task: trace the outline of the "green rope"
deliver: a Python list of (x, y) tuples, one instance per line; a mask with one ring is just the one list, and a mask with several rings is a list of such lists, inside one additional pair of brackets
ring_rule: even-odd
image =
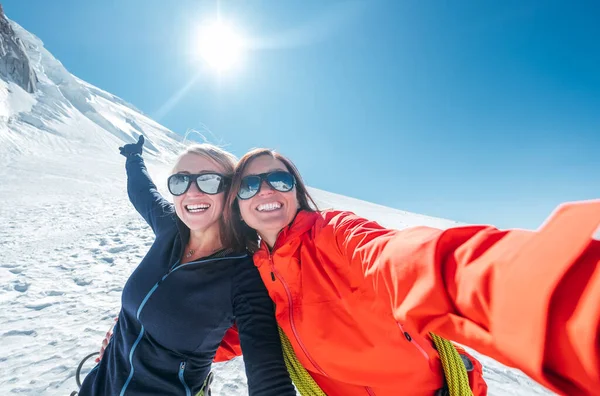
[[(449, 396), (471, 396), (473, 395), (469, 385), (468, 375), (462, 359), (454, 346), (451, 342), (432, 333), (430, 333), (440, 357), (449, 391)], [(279, 331), (285, 363), (291, 378), (301, 396), (327, 396), (299, 361), (288, 338), (280, 326)]]

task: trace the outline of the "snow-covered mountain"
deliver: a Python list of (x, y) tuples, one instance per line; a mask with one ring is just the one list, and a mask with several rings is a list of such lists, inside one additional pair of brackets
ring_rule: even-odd
[(173, 153), (181, 148), (181, 137), (147, 117), (134, 107), (115, 96), (83, 81), (72, 75), (44, 47), (42, 41), (2, 15), (0, 19), (0, 121), (0, 145), (3, 156), (17, 153), (37, 155), (51, 148), (54, 154), (77, 152), (100, 153), (112, 153), (120, 143), (136, 141), (139, 134), (144, 133), (148, 141), (145, 147), (150, 155), (160, 157), (166, 153)]
[[(182, 138), (149, 118), (121, 99), (73, 76), (44, 47), (42, 41), (2, 15), (0, 19), (0, 201), (0, 370), (0, 394), (45, 395), (67, 395), (76, 388), (74, 376), (77, 362), (89, 352), (97, 350), (106, 330), (119, 309), (122, 288), (127, 278), (152, 243), (152, 233), (129, 204), (125, 188), (124, 160), (116, 150), (122, 144), (135, 141), (142, 132), (147, 139), (145, 155), (151, 172), (162, 190), (174, 154), (183, 147)], [(321, 206), (348, 209), (378, 221), (387, 226), (399, 228), (423, 224), (446, 228), (457, 223), (401, 211), (314, 189), (314, 195)], [(491, 395), (518, 395), (551, 394), (517, 370), (509, 369), (481, 355)], [(246, 395), (245, 377), (241, 359), (217, 365), (214, 395)]]

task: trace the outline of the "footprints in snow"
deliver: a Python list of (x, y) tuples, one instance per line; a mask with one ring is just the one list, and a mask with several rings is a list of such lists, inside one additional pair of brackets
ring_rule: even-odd
[(140, 227), (139, 222), (129, 221), (120, 231), (113, 231), (98, 237), (97, 242), (97, 247), (91, 248), (90, 251), (96, 260), (113, 265), (119, 260), (127, 258), (128, 253), (139, 253), (140, 247), (150, 245), (153, 240), (153, 236), (147, 227)]
[(29, 304), (25, 305), (25, 307), (33, 310), (39, 311), (49, 307), (57, 303), (58, 302), (42, 302), (44, 303), (33, 304)]
[[(61, 282), (68, 281), (75, 287), (73, 291), (88, 287), (95, 281), (100, 280), (105, 283), (117, 271), (121, 271), (121, 266), (129, 268), (133, 262), (137, 263), (146, 252), (148, 246), (152, 244), (154, 236), (150, 230), (141, 219), (135, 219), (114, 227), (87, 234), (77, 241), (59, 246), (54, 247), (39, 259), (35, 257), (26, 257), (22, 262), (37, 261), (35, 267), (30, 264), (25, 266), (11, 262), (0, 263), (0, 270), (4, 270), (7, 276), (3, 276), (6, 282), (0, 289), (0, 293), (5, 292), (16, 292), (25, 297), (32, 292), (32, 285), (36, 286), (33, 294), (50, 297), (56, 297), (66, 295), (71, 288), (67, 285), (60, 286)], [(25, 307), (35, 311), (46, 309), (54, 304), (27, 301)], [(46, 285), (30, 281), (32, 278), (40, 279), (32, 270), (45, 272), (50, 281)], [(122, 292), (122, 285), (117, 286), (111, 285), (106, 289), (107, 293)], [(115, 271), (99, 270), (107, 267), (115, 267)], [(57, 289), (48, 290), (48, 286), (55, 284)]]
[(13, 283), (13, 288), (14, 290), (22, 293), (26, 292), (29, 288), (30, 284), (26, 282), (19, 280), (18, 280)]
[(90, 280), (78, 278), (74, 278), (73, 280), (76, 285), (84, 287), (82, 286), (85, 286), (89, 285), (93, 282)]
[[(95, 282), (100, 286), (110, 283), (110, 279), (124, 268), (129, 268), (133, 262), (137, 262), (145, 253), (148, 245), (152, 244), (154, 237), (149, 227), (139, 218), (96, 233), (87, 233), (80, 243), (78, 251), (72, 252), (69, 257), (71, 264), (62, 264), (71, 274), (74, 284), (80, 287), (88, 287)], [(120, 292), (122, 288), (117, 288), (112, 285), (107, 288), (107, 292), (116, 291)]]
[(1, 337), (14, 336), (37, 336), (37, 332), (34, 330), (12, 330), (7, 332), (3, 333)]

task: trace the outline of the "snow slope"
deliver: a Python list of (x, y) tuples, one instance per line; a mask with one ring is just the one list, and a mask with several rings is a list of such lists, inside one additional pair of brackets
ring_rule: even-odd
[[(124, 159), (118, 153), (118, 146), (135, 140), (142, 132), (148, 140), (146, 156), (152, 175), (162, 190), (173, 154), (182, 147), (181, 138), (120, 99), (73, 76), (46, 50), (38, 38), (11, 22), (15, 32), (22, 41), (38, 80), (35, 91), (31, 94), (13, 82), (0, 79), (0, 257), (0, 394), (43, 395), (67, 395), (76, 388), (74, 376), (77, 363), (87, 353), (96, 350), (119, 308), (121, 290), (127, 278), (153, 242), (152, 233), (127, 200), (125, 185)], [(422, 224), (446, 228), (458, 223), (400, 211), (319, 190), (312, 189), (320, 206), (348, 209), (378, 221), (387, 226), (399, 228)], [(491, 395), (528, 395), (551, 394), (517, 370), (510, 369), (481, 355)], [(215, 395), (246, 395), (245, 376), (240, 358), (227, 363), (216, 365)]]

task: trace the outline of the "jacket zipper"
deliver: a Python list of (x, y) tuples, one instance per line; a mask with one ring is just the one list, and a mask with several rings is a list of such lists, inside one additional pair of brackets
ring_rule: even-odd
[(227, 259), (240, 259), (248, 256), (243, 254), (242, 256), (226, 257), (222, 257), (186, 263), (178, 266), (179, 260), (171, 268), (151, 289), (147, 294), (141, 303), (136, 313), (136, 318), (141, 326), (140, 332), (129, 353), (130, 372), (128, 377), (120, 392), (120, 396), (124, 396), (126, 390), (134, 375), (133, 356), (135, 351), (145, 332), (145, 327), (141, 324), (140, 317), (141, 313), (145, 305), (151, 296), (162, 282), (171, 274), (177, 270), (186, 266), (195, 264), (199, 264), (214, 261), (219, 261)]
[(184, 374), (186, 365), (186, 361), (182, 361), (179, 366), (179, 370), (178, 375), (180, 381), (184, 387), (186, 394), (186, 396), (191, 396), (191, 392), (190, 389), (186, 383), (184, 378)]
[(430, 358), (426, 351), (424, 349), (417, 341), (412, 338), (408, 332), (404, 330), (403, 326), (398, 322), (397, 323), (398, 325), (403, 334), (408, 341), (418, 349), (428, 362)]
[(269, 256), (271, 268), (272, 279), (278, 279), (282, 284), (286, 292), (288, 299), (289, 307), (288, 307), (290, 323), (295, 338), (297, 342), (303, 351), (305, 355), (314, 367), (323, 375), (329, 377), (312, 358), (305, 347), (300, 338), (296, 328), (293, 316), (293, 305), (292, 296), (288, 286), (275, 268), (274, 264), (271, 253)]
[[(289, 312), (290, 324), (296, 340), (299, 345), (308, 359), (319, 372), (323, 375), (329, 377), (312, 358), (309, 354), (306, 348), (300, 339), (294, 322), (293, 315), (293, 304), (292, 300), (291, 293), (286, 283), (280, 275), (275, 269), (274, 264), (271, 253), (269, 253), (269, 258), (271, 270), (271, 277), (272, 281), (276, 281), (278, 279), (282, 284), (286, 292), (288, 298), (289, 304)], [(366, 386), (365, 389), (369, 396), (375, 396), (374, 392), (371, 388)]]

